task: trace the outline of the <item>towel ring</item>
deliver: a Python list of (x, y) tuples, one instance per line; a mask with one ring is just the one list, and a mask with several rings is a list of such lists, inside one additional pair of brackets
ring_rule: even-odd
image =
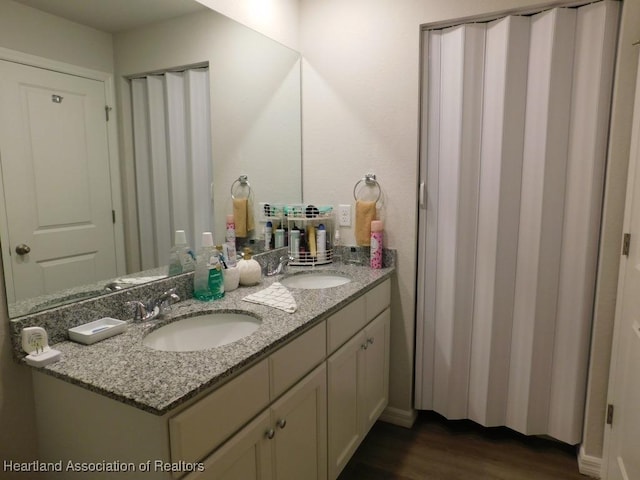
[(364, 182), (365, 186), (372, 187), (377, 187), (378, 191), (377, 197), (375, 201), (377, 203), (380, 199), (382, 194), (382, 190), (379, 183), (376, 179), (376, 175), (374, 174), (368, 173), (354, 185), (353, 193), (355, 201), (358, 201), (357, 190), (360, 184)]
[(240, 177), (232, 183), (230, 191), (231, 191), (232, 200), (233, 199), (237, 198), (234, 194), (234, 189), (238, 183), (238, 187), (248, 187), (248, 192), (247, 197), (248, 199), (251, 195), (252, 191), (247, 175), (240, 175)]

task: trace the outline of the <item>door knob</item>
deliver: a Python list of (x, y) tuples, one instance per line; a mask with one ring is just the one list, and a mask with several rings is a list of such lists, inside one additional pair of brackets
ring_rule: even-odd
[(20, 245), (16, 246), (15, 251), (18, 255), (25, 255), (29, 253), (30, 252), (30, 248), (28, 245), (24, 244), (18, 244)]

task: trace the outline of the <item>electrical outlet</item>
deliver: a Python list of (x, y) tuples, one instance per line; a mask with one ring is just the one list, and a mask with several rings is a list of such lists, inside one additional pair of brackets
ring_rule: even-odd
[(350, 227), (351, 225), (351, 205), (339, 205), (338, 213), (339, 221), (339, 226)]

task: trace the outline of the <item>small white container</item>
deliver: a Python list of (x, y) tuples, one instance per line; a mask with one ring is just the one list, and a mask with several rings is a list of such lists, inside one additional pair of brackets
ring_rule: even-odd
[(236, 265), (235, 267), (230, 267), (223, 270), (224, 288), (226, 293), (234, 290), (238, 288), (239, 284), (240, 277), (240, 273), (239, 269)]
[(105, 317), (98, 320), (75, 327), (68, 330), (69, 338), (74, 341), (88, 345), (118, 334), (123, 332), (126, 327), (126, 322), (109, 317)]

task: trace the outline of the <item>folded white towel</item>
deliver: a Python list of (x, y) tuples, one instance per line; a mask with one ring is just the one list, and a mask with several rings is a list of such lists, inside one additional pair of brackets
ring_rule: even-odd
[(279, 309), (289, 313), (294, 313), (297, 309), (297, 305), (290, 291), (284, 286), (278, 282), (275, 282), (269, 287), (253, 294), (244, 297), (243, 300), (253, 303), (265, 305)]

